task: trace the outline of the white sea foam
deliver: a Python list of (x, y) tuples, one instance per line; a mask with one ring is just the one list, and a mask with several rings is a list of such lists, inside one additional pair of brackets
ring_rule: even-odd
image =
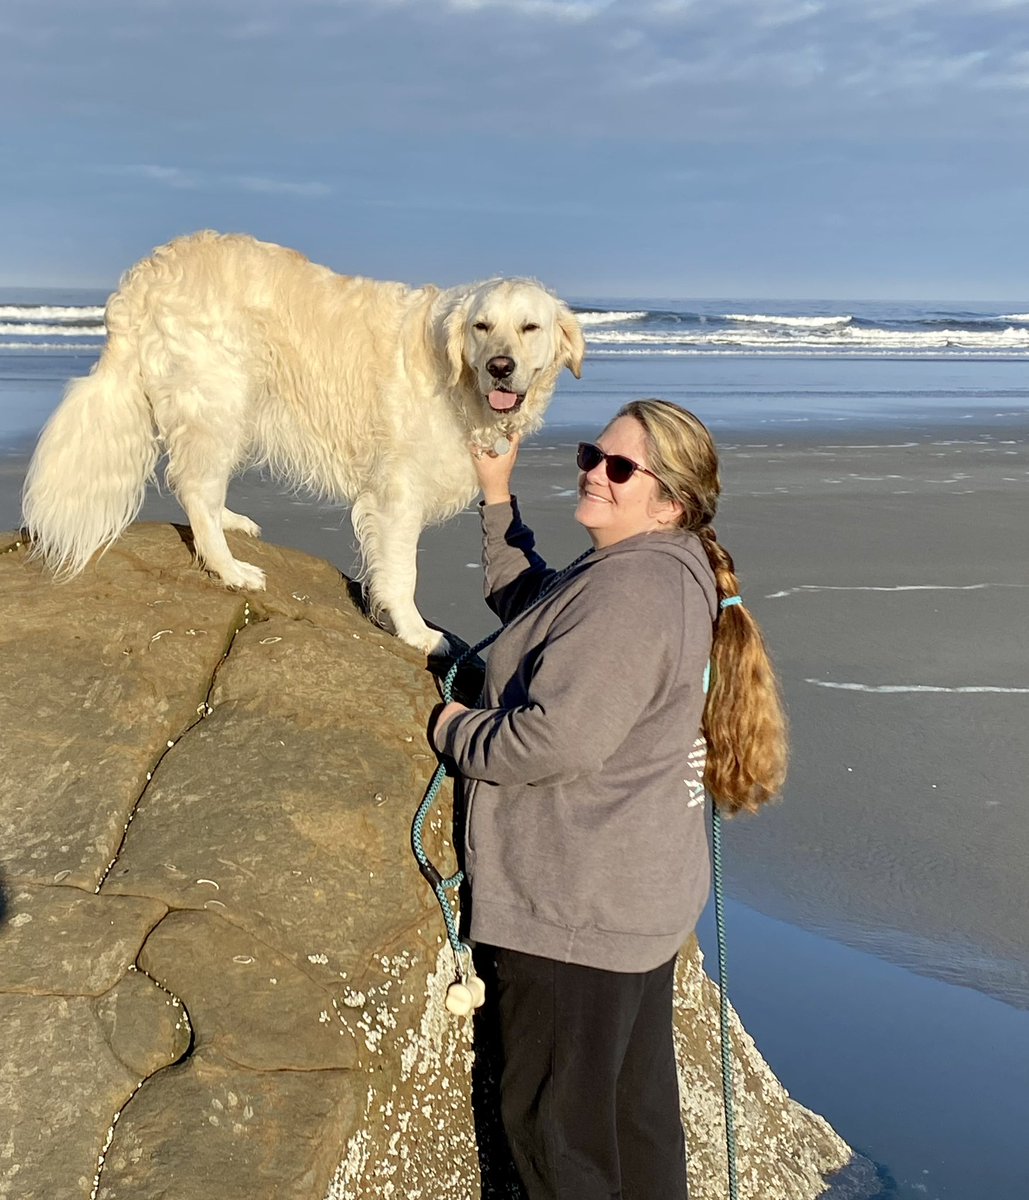
[(853, 320), (852, 315), (822, 316), (780, 316), (760, 314), (743, 314), (732, 313), (724, 315), (724, 319), (738, 322), (804, 328), (829, 328), (849, 325)]
[(725, 330), (679, 329), (672, 331), (652, 331), (602, 330), (589, 332), (588, 341), (596, 345), (681, 346), (717, 347), (732, 346), (742, 349), (793, 351), (800, 349), (877, 351), (887, 353), (950, 350), (965, 350), (989, 353), (1029, 349), (1029, 329), (1010, 326), (1004, 331), (945, 329), (929, 331), (909, 331), (847, 326), (825, 327), (823, 332), (800, 326), (792, 328), (771, 329), (757, 327)]
[(103, 318), (104, 306), (43, 306), (21, 305), (0, 305), (0, 320), (60, 320), (64, 319), (77, 320), (99, 320)]
[(972, 591), (996, 588), (1027, 588), (1029, 584), (982, 582), (968, 585), (943, 585), (931, 584), (909, 585), (802, 585), (765, 595), (765, 599), (783, 598), (792, 595), (801, 593), (823, 591), (906, 592), (913, 591)]
[(25, 323), (0, 323), (0, 335), (45, 336), (88, 336), (103, 337), (105, 333), (103, 325), (91, 326), (75, 325), (43, 324), (31, 322)]
[(599, 325), (644, 319), (648, 315), (646, 311), (590, 311), (575, 314), (581, 325), (587, 327)]
[(855, 691), (877, 694), (937, 693), (958, 694), (1029, 694), (1029, 687), (1011, 687), (980, 685), (950, 687), (918, 684), (904, 685), (868, 685), (856, 683), (828, 681), (808, 678), (804, 681), (815, 686), (833, 689)]
[(1012, 314), (1002, 314), (996, 319), (1001, 320), (1019, 322), (1025, 322), (1029, 323), (1029, 313), (1016, 313)]
[[(826, 347), (783, 346), (767, 348), (737, 346), (723, 349), (701, 345), (693, 348), (643, 349), (620, 348), (608, 349), (590, 346), (591, 358), (651, 357), (656, 358), (716, 357), (749, 357), (775, 359), (823, 358), (837, 356), (871, 360), (882, 359), (898, 359), (924, 361), (937, 361), (945, 355), (939, 350), (928, 349), (914, 350), (891, 348), (859, 347)], [(997, 357), (998, 352), (992, 352), (988, 349), (952, 349), (946, 352), (946, 358), (976, 361), (987, 361)], [(1013, 351), (1003, 352), (1003, 357), (1013, 357)]]
[(100, 348), (97, 343), (84, 343), (62, 342), (58, 343), (42, 342), (23, 342), (15, 341), (11, 342), (3, 341), (0, 345), (0, 350), (7, 351), (18, 350), (74, 352), (78, 351), (96, 353)]

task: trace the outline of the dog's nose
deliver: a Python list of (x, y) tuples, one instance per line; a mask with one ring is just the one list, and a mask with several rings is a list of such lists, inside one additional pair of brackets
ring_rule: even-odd
[(515, 362), (511, 357), (505, 356), (494, 356), (487, 361), (486, 366), (489, 373), (494, 379), (499, 380), (503, 379), (511, 375), (515, 368)]

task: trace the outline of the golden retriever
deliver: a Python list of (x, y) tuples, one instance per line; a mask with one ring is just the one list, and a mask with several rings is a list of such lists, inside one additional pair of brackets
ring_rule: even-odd
[(533, 280), (499, 279), (444, 290), (338, 275), (289, 249), (243, 236), (202, 232), (173, 241), (128, 271), (106, 306), (107, 342), (90, 376), (74, 380), (40, 436), (25, 482), (22, 511), (37, 551), (60, 576), (80, 572), (94, 552), (111, 544), (137, 514), (161, 453), (167, 454), (166, 481), (190, 520), (198, 559), (228, 587), (263, 588), (264, 572), (231, 556), (223, 531), (261, 532), (251, 520), (224, 507), (228, 481), (246, 465), (264, 465), (287, 485), (350, 504), (373, 611), (387, 616), (399, 638), (428, 654), (446, 649), (440, 634), (426, 625), (415, 606), (416, 550), (421, 530), (465, 508), (478, 490), (468, 447), (504, 447), (501, 439), (538, 430), (563, 366), (579, 376), (585, 347), (580, 325), (568, 307)]

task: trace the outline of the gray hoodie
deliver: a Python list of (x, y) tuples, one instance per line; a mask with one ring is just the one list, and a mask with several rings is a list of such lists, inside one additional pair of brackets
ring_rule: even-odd
[(710, 890), (710, 866), (702, 788), (703, 743), (695, 747), (704, 704), (703, 681), (718, 603), (714, 577), (699, 538), (680, 530), (640, 534), (593, 553), (568, 572), (541, 601), (540, 592), (557, 576), (534, 551), (533, 537), (513, 502), (482, 507), (487, 601), (507, 625), (490, 651), (481, 707), (459, 714), (443, 728), (441, 749), (455, 760), (463, 778), (467, 818), (465, 867), (472, 887), (471, 936), (475, 940), (563, 961), (623, 972), (648, 971), (672, 958), (693, 928)]

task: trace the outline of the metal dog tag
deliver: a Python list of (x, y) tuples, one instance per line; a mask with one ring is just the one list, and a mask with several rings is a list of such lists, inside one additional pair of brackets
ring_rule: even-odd
[(506, 455), (511, 449), (511, 443), (508, 438), (501, 436), (494, 441), (492, 449), (494, 453), (498, 456)]

